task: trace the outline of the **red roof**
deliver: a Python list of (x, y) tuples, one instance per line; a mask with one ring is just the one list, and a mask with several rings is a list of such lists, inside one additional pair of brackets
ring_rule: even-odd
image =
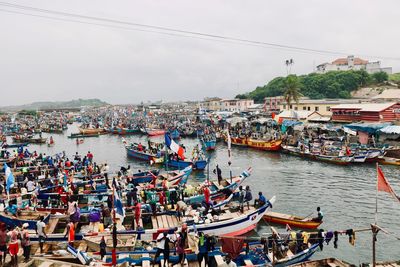
[[(347, 65), (348, 63), (348, 58), (340, 58), (336, 59), (336, 60), (332, 62), (332, 64), (337, 65)], [(359, 58), (354, 58), (354, 65), (366, 65), (368, 62), (368, 60), (364, 60)]]

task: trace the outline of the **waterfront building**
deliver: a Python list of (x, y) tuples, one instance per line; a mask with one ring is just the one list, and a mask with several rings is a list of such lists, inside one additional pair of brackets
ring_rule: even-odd
[(332, 121), (339, 122), (354, 122), (358, 121), (377, 122), (392, 122), (400, 120), (400, 102), (391, 102), (387, 103), (369, 103), (347, 104), (342, 104), (331, 107), (332, 113)]

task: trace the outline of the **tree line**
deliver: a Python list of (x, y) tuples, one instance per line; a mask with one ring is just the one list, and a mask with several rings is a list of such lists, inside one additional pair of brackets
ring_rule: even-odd
[(257, 103), (262, 103), (265, 97), (284, 96), (287, 102), (297, 101), (299, 97), (304, 96), (314, 99), (329, 98), (351, 98), (351, 92), (366, 86), (380, 84), (387, 81), (389, 77), (387, 73), (383, 72), (377, 72), (369, 75), (365, 70), (352, 70), (348, 71), (331, 71), (323, 74), (313, 73), (299, 76), (293, 75), (289, 75), (286, 77), (279, 77), (275, 78), (263, 86), (259, 86), (253, 91), (246, 94), (240, 94), (235, 97), (241, 99), (248, 98), (252, 99)]

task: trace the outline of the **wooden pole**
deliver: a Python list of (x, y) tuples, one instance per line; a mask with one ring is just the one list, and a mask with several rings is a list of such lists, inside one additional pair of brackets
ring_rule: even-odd
[(117, 266), (116, 255), (116, 245), (117, 241), (116, 232), (116, 218), (115, 205), (114, 203), (115, 187), (113, 183), (112, 205), (113, 213), (113, 235), (112, 233), (113, 241), (112, 258), (112, 264), (113, 266)]

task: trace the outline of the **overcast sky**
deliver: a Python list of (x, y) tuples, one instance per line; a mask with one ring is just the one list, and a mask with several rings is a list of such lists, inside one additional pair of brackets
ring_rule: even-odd
[[(181, 37), (117, 28), (113, 28), (0, 12), (0, 76), (1, 106), (51, 100), (69, 100), (79, 98), (99, 98), (113, 104), (145, 101), (200, 100), (208, 96), (231, 98), (237, 94), (253, 90), (256, 86), (264, 84), (274, 77), (286, 75), (285, 59), (294, 58), (293, 73), (300, 74), (312, 72), (315, 65), (332, 61), (339, 56), (326, 54), (306, 53), (201, 39)], [(156, 1), (146, 0), (140, 1), (64, 0), (44, 0), (6, 1), (10, 3), (78, 14), (226, 36), (322, 50), (341, 51), (356, 55), (368, 55), (382, 57), (400, 58), (400, 1), (354, 1), (344, 0), (284, 1), (206, 0), (196, 1), (180, 0)], [(0, 9), (68, 19), (72, 18), (17, 9), (0, 5)], [(381, 59), (383, 66), (392, 66), (395, 72), (400, 71), (400, 60)], [(126, 25), (112, 24), (121, 27), (134, 27)], [(93, 23), (103, 23), (98, 21), (84, 20)], [(373, 61), (378, 58), (365, 58)]]

